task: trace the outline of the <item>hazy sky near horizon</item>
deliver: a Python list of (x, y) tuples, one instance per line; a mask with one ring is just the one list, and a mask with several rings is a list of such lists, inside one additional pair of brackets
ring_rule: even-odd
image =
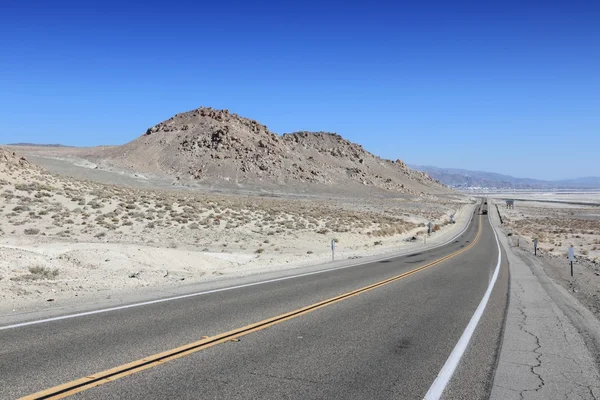
[(600, 5), (597, 1), (531, 2), (349, 2), (305, 1), (300, 2), (96, 1), (22, 1), (2, 1), (0, 24), (0, 143), (24, 142), (57, 143), (81, 146), (125, 143), (139, 136), (149, 127), (178, 113), (202, 106), (225, 108), (265, 124), (276, 133), (309, 130), (335, 131), (380, 156), (415, 164), (483, 170), (545, 180), (600, 175)]

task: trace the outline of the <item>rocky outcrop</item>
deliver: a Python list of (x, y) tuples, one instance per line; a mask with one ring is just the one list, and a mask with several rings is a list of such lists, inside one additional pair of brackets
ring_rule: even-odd
[(438, 192), (447, 190), (444, 186), (432, 180), (425, 174), (411, 170), (401, 161), (384, 160), (368, 152), (360, 145), (346, 140), (340, 134), (324, 132), (297, 132), (279, 135), (272, 132), (264, 125), (225, 110), (217, 110), (210, 108), (201, 108), (179, 114), (150, 128), (139, 138), (125, 145), (107, 150), (106, 155), (110, 161), (139, 171), (163, 174), (181, 179), (188, 178), (203, 182), (227, 181), (241, 184), (293, 186), (322, 185), (352, 190), (353, 185), (365, 186), (405, 193)]
[(5, 149), (0, 147), (0, 164), (12, 166), (23, 167), (34, 167), (24, 157), (18, 156), (15, 152), (9, 151)]

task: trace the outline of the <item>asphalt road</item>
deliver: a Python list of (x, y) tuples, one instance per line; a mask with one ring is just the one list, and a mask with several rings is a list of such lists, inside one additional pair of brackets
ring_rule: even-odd
[[(150, 305), (0, 331), (0, 399), (17, 398), (175, 348), (292, 311), (405, 273), (459, 251), (463, 252), (440, 263), (367, 291), (340, 300), (240, 337), (238, 341), (227, 341), (77, 393), (74, 397), (97, 399), (143, 398), (148, 399), (418, 399), (424, 396), (459, 339), (486, 291), (497, 262), (498, 253), (496, 241), (487, 217), (476, 215), (465, 233), (449, 245), (425, 252), (339, 270)], [(508, 272), (504, 263), (487, 308), (468, 349), (447, 390), (445, 398), (488, 398), (500, 343), (508, 291)], [(469, 247), (479, 232), (477, 243)]]

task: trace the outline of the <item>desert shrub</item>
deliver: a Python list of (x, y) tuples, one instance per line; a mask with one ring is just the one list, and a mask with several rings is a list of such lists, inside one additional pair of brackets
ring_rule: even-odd
[(91, 201), (86, 204), (94, 209), (98, 209), (103, 207), (104, 206), (96, 201)]
[(19, 191), (25, 191), (29, 193), (35, 190), (37, 190), (37, 184), (33, 183), (28, 183), (30, 184), (15, 184), (15, 189)]
[(35, 280), (52, 279), (56, 278), (59, 274), (59, 269), (53, 269), (47, 268), (43, 266), (35, 266), (29, 268), (29, 274), (12, 278), (11, 280), (16, 281), (28, 281)]
[(25, 229), (24, 232), (27, 235), (35, 235), (39, 234), (40, 230), (35, 228), (27, 228), (29, 229)]

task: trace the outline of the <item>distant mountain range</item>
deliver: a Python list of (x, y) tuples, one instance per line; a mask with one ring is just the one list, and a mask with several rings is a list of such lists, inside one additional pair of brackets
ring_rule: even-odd
[(45, 144), (25, 143), (11, 143), (6, 145), (13, 146), (19, 146), (38, 147), (71, 147), (60, 144)]
[(527, 178), (520, 178), (496, 173), (450, 168), (441, 168), (429, 166), (423, 166), (409, 165), (410, 168), (427, 173), (432, 178), (439, 181), (444, 184), (456, 188), (470, 188), (474, 187), (508, 189), (596, 189), (600, 188), (600, 177), (586, 177), (564, 180), (543, 180)]

